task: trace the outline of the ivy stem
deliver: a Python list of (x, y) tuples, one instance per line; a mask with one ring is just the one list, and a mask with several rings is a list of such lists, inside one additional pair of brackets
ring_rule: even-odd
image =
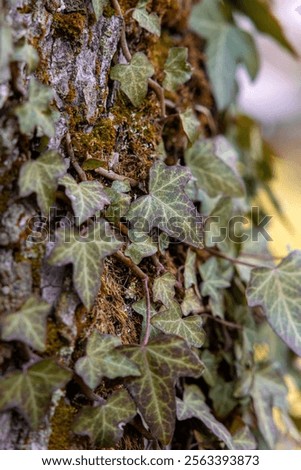
[(144, 286), (146, 297), (146, 325), (145, 334), (142, 345), (146, 346), (149, 340), (150, 335), (151, 317), (151, 304), (150, 300), (149, 283), (149, 279), (147, 275), (144, 280)]
[(120, 175), (110, 170), (107, 170), (103, 168), (98, 168), (94, 170), (95, 172), (108, 179), (114, 181), (128, 181), (132, 187), (135, 187), (139, 185), (138, 181), (132, 178), (126, 176)]
[(258, 265), (244, 261), (239, 260), (224, 254), (214, 249), (209, 248), (205, 248), (206, 251), (211, 254), (218, 257), (230, 261), (228, 262), (232, 262), (234, 264), (238, 264), (246, 266), (253, 268), (258, 268)]
[(230, 328), (241, 329), (243, 329), (242, 325), (238, 325), (238, 324), (221, 319), (214, 316), (210, 313), (201, 313), (201, 317), (210, 319), (214, 321)]
[(159, 100), (161, 108), (161, 112), (162, 118), (165, 118), (166, 116), (166, 109), (164, 93), (164, 89), (154, 80), (150, 78), (148, 80), (148, 84), (150, 88), (154, 90)]
[(80, 166), (75, 157), (75, 156), (71, 140), (71, 137), (69, 132), (68, 131), (65, 137), (66, 141), (67, 152), (70, 158), (71, 163), (74, 168), (82, 181), (87, 181), (87, 177), (84, 171)]
[(136, 276), (140, 279), (144, 281), (144, 280), (149, 277), (129, 258), (124, 255), (121, 251), (117, 251), (113, 256), (120, 261), (135, 273)]

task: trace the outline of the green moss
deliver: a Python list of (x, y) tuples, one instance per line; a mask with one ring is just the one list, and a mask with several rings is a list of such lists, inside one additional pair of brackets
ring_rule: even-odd
[(81, 34), (86, 24), (86, 17), (82, 14), (77, 12), (75, 13), (64, 14), (60, 13), (55, 13), (53, 16), (53, 27), (55, 31), (58, 35), (66, 36), (72, 39), (77, 39)]
[(48, 447), (49, 450), (68, 450), (74, 447), (75, 436), (72, 432), (72, 427), (73, 423), (77, 410), (73, 407), (69, 405), (65, 402), (64, 398), (62, 398), (59, 403), (52, 418), (51, 423), (51, 427), (52, 431), (50, 437)]
[(54, 321), (50, 318), (48, 318), (47, 329), (47, 339), (46, 348), (45, 352), (46, 356), (51, 356), (55, 355), (60, 351), (62, 347), (66, 346), (66, 344), (61, 337), (59, 333), (59, 328)]
[(103, 159), (108, 158), (115, 149), (116, 137), (116, 131), (113, 120), (109, 118), (100, 118), (94, 127), (92, 131), (88, 134), (80, 131), (72, 133), (72, 140), (74, 149), (78, 154), (79, 157), (86, 157), (87, 153), (88, 153), (95, 158), (99, 158)]

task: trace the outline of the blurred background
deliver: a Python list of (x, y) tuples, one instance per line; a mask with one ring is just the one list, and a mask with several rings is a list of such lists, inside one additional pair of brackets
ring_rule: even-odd
[(271, 39), (264, 35), (256, 33), (254, 28), (244, 19), (240, 21), (245, 29), (251, 29), (256, 38), (262, 63), (259, 74), (255, 82), (251, 83), (243, 69), (239, 71), (239, 81), (241, 89), (239, 100), (239, 106), (243, 112), (253, 117), (262, 124), (264, 135), (275, 151), (275, 178), (272, 184), (272, 188), (281, 203), (286, 220), (284, 223), (263, 194), (258, 195), (268, 212), (273, 218), (269, 228), (269, 232), (274, 241), (269, 243), (271, 251), (278, 256), (286, 256), (291, 249), (301, 249), (301, 105), (301, 0), (273, 0), (272, 2), (275, 14), (281, 23), (286, 34), (300, 56), (299, 60), (295, 59), (286, 52)]

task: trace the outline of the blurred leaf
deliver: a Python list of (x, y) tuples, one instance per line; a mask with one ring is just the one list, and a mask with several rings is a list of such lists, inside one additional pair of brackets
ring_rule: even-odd
[(104, 258), (114, 253), (122, 246), (122, 242), (116, 239), (108, 223), (102, 219), (93, 226), (85, 236), (82, 236), (73, 229), (62, 229), (57, 232), (57, 242), (47, 261), (52, 265), (61, 266), (73, 263), (73, 280), (74, 286), (79, 296), (83, 303), (87, 308), (91, 308), (100, 287), (100, 283), (103, 266), (102, 261)]
[(59, 184), (64, 185), (66, 194), (71, 202), (74, 213), (76, 217), (75, 220), (76, 225), (80, 225), (90, 217), (94, 216), (96, 212), (105, 209), (103, 208), (111, 202), (105, 193), (101, 184), (97, 181), (83, 181), (78, 184), (71, 175), (68, 174), (59, 180)]
[(134, 418), (136, 414), (136, 407), (126, 390), (118, 390), (112, 394), (108, 400), (103, 404), (93, 407), (87, 407), (83, 408), (77, 417), (73, 427), (74, 433), (81, 435), (88, 435), (93, 443), (99, 448), (105, 448), (113, 446), (115, 444), (122, 438), (124, 425), (126, 424)]
[(200, 123), (192, 108), (187, 108), (187, 109), (184, 113), (180, 113), (180, 117), (181, 121), (184, 131), (188, 138), (191, 144), (192, 144), (196, 141), (200, 134)]
[(35, 48), (29, 44), (25, 43), (24, 45), (17, 48), (15, 50), (12, 58), (13, 60), (22, 62), (22, 61), (26, 62), (26, 63), (28, 67), (28, 72), (31, 73), (33, 72), (38, 64), (39, 60), (39, 56)]
[(133, 14), (133, 18), (138, 22), (140, 26), (148, 31), (153, 34), (160, 37), (161, 33), (161, 23), (160, 19), (157, 14), (153, 12), (149, 14), (146, 9), (146, 6), (149, 0), (140, 0), (137, 6), (134, 10)]
[(168, 57), (166, 61), (164, 70), (165, 74), (165, 78), (163, 82), (163, 86), (166, 90), (171, 91), (175, 91), (178, 87), (186, 82), (190, 79), (192, 74), (190, 65), (187, 61), (188, 57), (188, 49), (184, 47), (173, 47), (169, 49)]
[(281, 25), (277, 18), (275, 17), (269, 4), (270, 3), (260, 0), (252, 0), (252, 2), (245, 0), (230, 0), (233, 6), (252, 20), (258, 30), (261, 32), (269, 35), (273, 38), (290, 53), (297, 57), (298, 55), (292, 44), (288, 40), (284, 33)]
[(127, 383), (127, 387), (138, 407), (153, 436), (160, 441), (164, 446), (170, 442), (174, 432), (176, 408), (174, 387), (178, 378), (183, 376), (188, 377), (199, 377), (203, 370), (203, 366), (198, 357), (194, 354), (185, 341), (177, 337), (161, 335), (148, 343), (146, 346), (123, 346), (122, 350), (140, 369), (142, 376), (135, 378), (130, 378)]
[(21, 132), (28, 135), (32, 134), (36, 128), (41, 128), (44, 134), (50, 137), (54, 137), (55, 129), (54, 122), (58, 116), (58, 113), (51, 110), (50, 105), (53, 98), (53, 91), (48, 87), (40, 83), (35, 79), (31, 77), (29, 88), (29, 95), (28, 100), (19, 106), (16, 107), (15, 112), (19, 120)]
[(252, 270), (250, 282), (246, 294), (249, 306), (253, 307), (258, 306), (262, 307), (270, 325), (276, 333), (297, 355), (301, 356), (301, 324), (300, 320), (301, 314), (301, 251), (294, 251), (275, 268), (257, 268)]
[(34, 192), (37, 194), (37, 202), (44, 216), (48, 216), (49, 211), (55, 202), (55, 192), (57, 188), (59, 178), (66, 173), (66, 166), (60, 155), (56, 151), (50, 150), (41, 156), (36, 160), (29, 161), (23, 164), (20, 171), (18, 185), (19, 183), (20, 196), (24, 197), (28, 196)]
[(106, 168), (107, 166), (107, 162), (100, 160), (92, 158), (89, 158), (84, 162), (82, 166), (83, 170), (87, 171), (96, 169), (102, 167), (102, 168)]
[(233, 171), (231, 167), (224, 163), (224, 161), (217, 156), (213, 142), (209, 140), (203, 140), (202, 142), (198, 142), (189, 149), (186, 150), (185, 156), (185, 160), (193, 175), (197, 180), (198, 186), (207, 193), (211, 197), (223, 195), (225, 196), (240, 197), (244, 196), (244, 186), (242, 181), (238, 175)]
[(202, 328), (203, 321), (200, 316), (194, 315), (183, 319), (181, 308), (177, 301), (172, 301), (167, 309), (162, 310), (157, 314), (153, 316), (151, 321), (152, 325), (168, 335), (175, 335), (182, 338), (191, 346), (199, 348), (203, 345), (205, 336), (204, 331)]
[(230, 286), (230, 282), (222, 275), (221, 268), (216, 257), (212, 257), (204, 263), (199, 267), (199, 271), (201, 276), (203, 280), (201, 287), (201, 292), (203, 296), (210, 296), (210, 306), (213, 314), (221, 317), (222, 319), (224, 316), (224, 310), (223, 293), (222, 289), (226, 288)]
[(63, 369), (50, 359), (46, 359), (35, 364), (22, 372), (18, 371), (7, 375), (0, 379), (0, 410), (5, 410), (15, 408), (23, 415), (30, 426), (36, 430), (43, 419), (51, 402), (52, 394), (56, 389), (64, 387), (71, 377), (71, 373)]
[(46, 344), (46, 337), (47, 317), (52, 306), (41, 300), (39, 300), (34, 297), (30, 297), (18, 312), (4, 316), (1, 320), (1, 329), (2, 331), (1, 336), (3, 340), (8, 341), (14, 340), (21, 341), (39, 351), (44, 351)]
[(108, 2), (108, 0), (92, 0), (92, 3), (95, 15), (97, 20), (99, 20), (99, 19), (103, 13), (103, 10), (106, 5)]
[(200, 313), (203, 309), (203, 307), (198, 296), (196, 295), (194, 289), (190, 288), (185, 290), (185, 295), (183, 301), (181, 305), (181, 309), (184, 316), (186, 316), (190, 314), (191, 313), (195, 314)]
[(238, 400), (233, 399), (234, 389), (234, 384), (231, 382), (225, 382), (223, 379), (219, 378), (219, 380), (211, 389), (209, 393), (209, 397), (210, 397), (213, 403), (213, 408), (217, 416), (222, 419), (226, 418), (228, 416), (238, 403)]
[(187, 289), (193, 286), (197, 286), (196, 269), (196, 253), (189, 248), (187, 252), (185, 263), (184, 274), (184, 280), (185, 288)]
[(121, 90), (126, 94), (133, 104), (135, 106), (139, 106), (146, 96), (148, 88), (148, 80), (154, 73), (154, 68), (147, 58), (142, 52), (139, 52), (134, 54), (130, 63), (128, 64), (117, 64), (111, 68), (110, 77), (113, 80), (118, 80), (121, 84)]
[(233, 435), (233, 441), (235, 450), (256, 450), (257, 446), (256, 439), (247, 426), (245, 426), (241, 428)]
[(186, 385), (185, 388), (183, 401), (177, 398), (177, 416), (180, 421), (192, 418), (197, 418), (221, 441), (225, 443), (228, 449), (234, 449), (233, 443), (231, 435), (224, 425), (216, 420), (210, 409), (205, 402), (205, 398), (201, 391), (197, 385)]
[(80, 375), (87, 385), (92, 389), (96, 388), (104, 377), (112, 379), (119, 377), (135, 376), (140, 375), (139, 369), (128, 359), (115, 348), (121, 345), (120, 338), (109, 335), (102, 335), (94, 330), (88, 340), (86, 350), (86, 355), (78, 360), (75, 365), (75, 369), (78, 375)]

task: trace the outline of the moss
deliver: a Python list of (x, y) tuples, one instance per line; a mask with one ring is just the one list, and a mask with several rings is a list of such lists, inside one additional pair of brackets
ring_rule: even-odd
[(60, 329), (53, 320), (54, 319), (48, 318), (47, 327), (47, 338), (45, 354), (47, 356), (51, 356), (55, 355), (59, 353), (62, 347), (66, 346), (66, 343), (62, 338), (60, 334)]
[(55, 13), (53, 16), (53, 26), (54, 30), (57, 34), (62, 36), (66, 36), (71, 39), (75, 40), (81, 35), (84, 28), (86, 24), (86, 16), (80, 13), (76, 12), (74, 13), (70, 13), (66, 14), (60, 13)]
[(79, 131), (72, 132), (72, 140), (74, 149), (78, 156), (84, 158), (86, 157), (88, 153), (95, 158), (108, 159), (115, 148), (116, 140), (116, 131), (113, 120), (109, 118), (100, 118), (90, 133)]
[[(21, 251), (16, 251), (14, 258), (16, 262), (30, 262), (31, 266), (32, 284), (34, 288), (39, 288), (41, 280), (41, 267), (45, 252), (45, 246), (39, 243), (35, 243)], [(30, 231), (25, 230), (20, 237), (20, 241), (26, 240), (30, 232)]]
[(77, 438), (72, 431), (72, 427), (77, 410), (73, 407), (67, 404), (64, 398), (62, 398), (59, 403), (52, 418), (51, 423), (51, 427), (52, 431), (50, 437), (48, 447), (49, 450), (68, 450), (74, 448), (75, 442)]

